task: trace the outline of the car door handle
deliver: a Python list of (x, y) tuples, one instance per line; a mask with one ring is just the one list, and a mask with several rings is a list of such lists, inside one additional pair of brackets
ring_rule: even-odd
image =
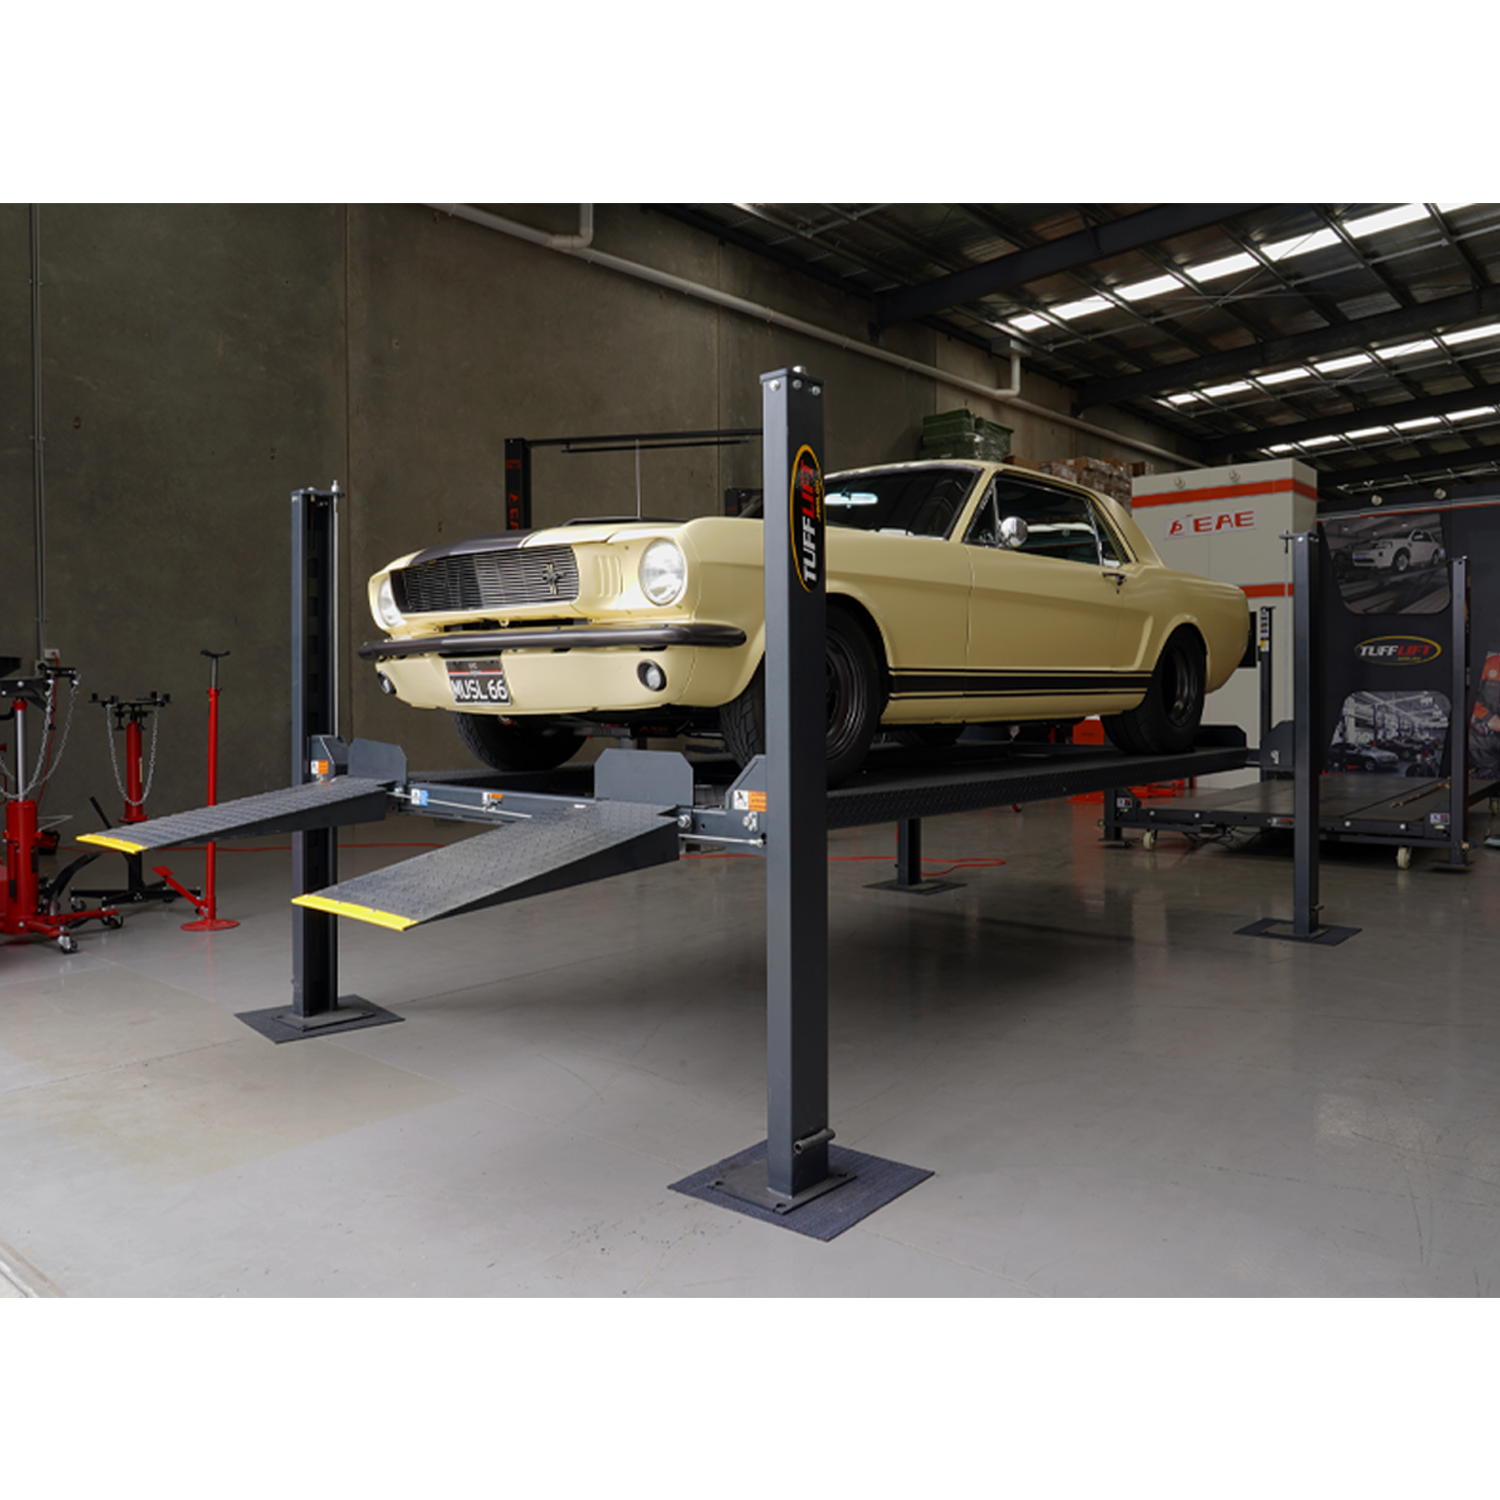
[(1102, 574), (1103, 577), (1114, 582), (1118, 591), (1126, 580), (1126, 573), (1115, 571), (1104, 571)]

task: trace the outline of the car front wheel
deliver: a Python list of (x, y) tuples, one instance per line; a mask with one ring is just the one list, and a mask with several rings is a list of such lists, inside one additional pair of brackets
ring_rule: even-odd
[(508, 719), (499, 715), (454, 713), (450, 714), (459, 738), (474, 757), (493, 769), (510, 772), (551, 770), (569, 760), (583, 743), (585, 736), (544, 720)]
[[(830, 609), (827, 616), (825, 659), (826, 752), (828, 785), (835, 785), (851, 776), (863, 761), (879, 723), (881, 708), (879, 674), (873, 650), (860, 626), (841, 611)], [(720, 710), (720, 726), (728, 749), (741, 766), (765, 750), (765, 670), (763, 661), (745, 691)]]
[(1196, 737), (1206, 696), (1206, 653), (1200, 637), (1189, 629), (1180, 629), (1169, 638), (1157, 661), (1146, 696), (1139, 706), (1122, 714), (1102, 717), (1103, 726), (1112, 743), (1128, 754), (1174, 754), (1190, 749)]

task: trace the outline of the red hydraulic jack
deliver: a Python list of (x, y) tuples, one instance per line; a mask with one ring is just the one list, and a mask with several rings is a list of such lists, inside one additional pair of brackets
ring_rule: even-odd
[[(206, 847), (206, 861), (204, 894), (201, 900), (180, 886), (163, 867), (154, 867), (154, 872), (192, 901), (200, 919), (182, 925), (183, 931), (214, 931), (231, 929), (240, 925), (237, 921), (218, 917), (216, 906), (216, 844), (209, 842)], [(209, 716), (207, 806), (216, 806), (219, 713), (218, 660), (231, 653), (204, 650), (199, 653), (210, 659)]]
[(8, 703), (14, 720), (15, 796), (6, 803), (4, 849), (5, 879), (0, 891), (0, 935), (7, 937), (38, 936), (56, 942), (65, 954), (78, 951), (71, 929), (87, 921), (98, 920), (111, 928), (123, 925), (118, 911), (106, 906), (60, 914), (56, 909), (57, 901), (74, 869), (94, 856), (76, 862), (49, 881), (42, 881), (38, 871), (39, 835), (37, 802), (25, 794), (34, 788), (26, 783), (27, 715), (31, 706), (41, 711), (43, 733), (58, 681), (65, 678), (72, 682), (77, 675), (70, 669), (49, 667), (41, 677), (0, 679), (0, 703)]

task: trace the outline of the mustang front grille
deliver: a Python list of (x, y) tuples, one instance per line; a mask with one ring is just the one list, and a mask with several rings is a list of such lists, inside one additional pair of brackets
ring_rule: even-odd
[(579, 596), (579, 574), (572, 548), (564, 546), (531, 547), (440, 557), (392, 573), (397, 605), (403, 614), (419, 614), (470, 611), (502, 612), (511, 607), (572, 601)]

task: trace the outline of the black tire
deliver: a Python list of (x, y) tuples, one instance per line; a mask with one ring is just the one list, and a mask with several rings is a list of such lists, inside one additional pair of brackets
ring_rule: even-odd
[(1399, 550), (1393, 560), (1393, 569), (1398, 573), (1403, 573), (1408, 570), (1410, 563), (1410, 554), (1404, 550)]
[(1155, 666), (1146, 696), (1138, 707), (1118, 715), (1104, 716), (1101, 722), (1111, 742), (1127, 754), (1176, 754), (1191, 748), (1200, 725), (1206, 692), (1206, 653), (1200, 636), (1186, 628), (1177, 630), (1165, 644)]
[[(882, 708), (878, 670), (873, 650), (858, 624), (838, 610), (828, 610), (826, 639), (827, 711), (826, 755), (828, 785), (837, 785), (861, 766), (879, 723)], [(765, 686), (763, 661), (743, 694), (720, 709), (720, 726), (727, 748), (741, 767), (765, 749)]]
[(922, 749), (937, 749), (950, 747), (958, 741), (967, 726), (960, 724), (941, 724), (937, 725), (910, 726), (893, 731), (891, 737), (896, 743), (909, 748)]
[(545, 720), (507, 719), (498, 715), (478, 715), (453, 712), (451, 716), (459, 738), (477, 760), (493, 769), (510, 772), (550, 770), (564, 763), (575, 754), (584, 741), (583, 735)]

